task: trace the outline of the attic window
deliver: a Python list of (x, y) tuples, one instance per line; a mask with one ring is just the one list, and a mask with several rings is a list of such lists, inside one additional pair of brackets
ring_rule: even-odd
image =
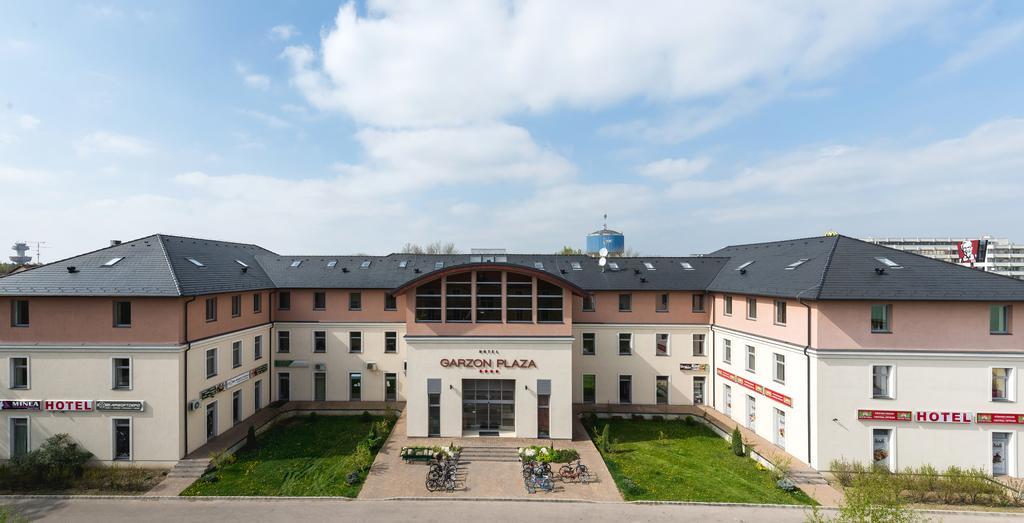
[(540, 270), (544, 270), (544, 267), (542, 262), (534, 262), (534, 264), (533, 264), (535, 268)]
[(367, 269), (370, 267), (371, 263), (371, 261), (367, 260), (365, 260), (361, 262), (360, 267), (362, 269)]
[(247, 264), (240, 260), (236, 259), (236, 263), (240, 265), (240, 266), (244, 268), (248, 268), (249, 267)]
[(643, 262), (643, 263), (645, 267), (648, 271), (652, 271), (657, 270), (651, 262)]
[(570, 262), (571, 267), (573, 271), (578, 271), (582, 270), (582, 266), (579, 262), (573, 261), (574, 262)]
[(687, 262), (680, 262), (680, 266), (685, 270), (687, 271), (691, 271), (695, 270), (691, 263)]
[(616, 263), (618, 262), (609, 262), (608, 265), (612, 270), (619, 270), (619, 265)]
[(739, 271), (746, 269), (749, 266), (755, 262), (752, 260), (744, 263), (739, 266), (734, 270)]
[(104, 267), (111, 267), (113, 266), (125, 258), (123, 257), (116, 257), (111, 259), (102, 265)]
[(331, 260), (326, 264), (327, 268), (335, 268), (338, 262), (336, 261), (338, 260)]
[(408, 265), (408, 260), (401, 260), (399, 264), (399, 267), (402, 268), (406, 268)]
[(436, 263), (435, 261), (434, 268), (437, 269), (442, 269), (444, 266), (444, 262), (442, 261), (437, 261)]
[(788, 265), (785, 269), (786, 270), (793, 270), (800, 266), (804, 263), (808, 261), (809, 259), (804, 258), (796, 261)]
[(302, 261), (303, 260), (293, 260), (290, 265), (291, 268), (297, 268), (301, 265)]
[(196, 259), (190, 257), (186, 259), (191, 263), (197, 267), (205, 267), (203, 266), (205, 265)]
[(890, 268), (895, 269), (902, 269), (903, 267), (899, 264), (886, 257), (877, 257), (874, 259)]

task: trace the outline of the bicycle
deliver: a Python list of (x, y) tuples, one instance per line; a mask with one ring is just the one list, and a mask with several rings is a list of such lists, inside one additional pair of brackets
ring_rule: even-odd
[(577, 459), (572, 462), (561, 466), (558, 472), (559, 477), (564, 481), (578, 481), (582, 484), (586, 485), (591, 481), (592, 477), (586, 465), (582, 464), (580, 459)]
[(458, 460), (438, 456), (430, 465), (427, 474), (425, 485), (429, 492), (444, 490), (451, 493), (455, 490), (458, 470)]

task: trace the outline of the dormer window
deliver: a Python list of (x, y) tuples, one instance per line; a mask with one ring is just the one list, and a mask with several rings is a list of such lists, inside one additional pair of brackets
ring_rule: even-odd
[(741, 271), (745, 269), (754, 263), (754, 261), (752, 260), (743, 263), (734, 270), (739, 271)]
[(645, 267), (648, 271), (652, 271), (657, 270), (651, 262), (643, 262), (643, 263)]
[(695, 270), (691, 263), (687, 262), (680, 262), (680, 266), (684, 269), (682, 270), (691, 271)]
[(570, 263), (572, 270), (577, 271), (583, 270), (582, 269), (582, 265), (578, 262), (574, 261)]
[(338, 262), (336, 261), (338, 260), (331, 260), (326, 264), (327, 268), (335, 268)]
[(125, 258), (123, 257), (116, 257), (111, 259), (102, 265), (104, 267), (111, 267), (115, 265), (119, 262)]
[(788, 265), (785, 269), (786, 270), (793, 270), (800, 266), (804, 263), (808, 261), (809, 259), (804, 258), (796, 261)]
[(240, 260), (236, 259), (235, 262), (244, 268), (248, 268), (249, 267), (248, 264), (247, 264)]
[(361, 262), (360, 267), (362, 269), (367, 269), (370, 267), (371, 263), (371, 261), (367, 260), (365, 260)]
[(886, 257), (876, 257), (875, 260), (883, 264), (888, 268), (895, 269), (901, 269), (904, 267), (899, 264)]
[(301, 265), (302, 261), (303, 260), (294, 260), (290, 263), (290, 267), (293, 268), (297, 268)]
[(205, 265), (196, 259), (190, 257), (186, 259), (188, 261), (197, 267), (204, 267)]

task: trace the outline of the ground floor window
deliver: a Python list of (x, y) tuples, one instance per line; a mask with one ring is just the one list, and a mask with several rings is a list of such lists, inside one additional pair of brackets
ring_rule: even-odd
[(254, 384), (254, 410), (257, 411), (262, 408), (262, 380), (257, 380)]
[(428, 436), (440, 436), (440, 410), (441, 380), (433, 378), (427, 380), (428, 420)]
[(515, 430), (515, 380), (463, 379), (463, 431), (480, 431), (481, 434), (502, 431), (510, 432)]
[(661, 405), (665, 405), (669, 403), (669, 376), (656, 376), (656, 404)]
[(12, 418), (9, 420), (10, 428), (11, 450), (10, 455), (12, 458), (26, 455), (29, 451), (30, 442), (29, 437), (29, 418)]
[(883, 467), (888, 470), (892, 470), (893, 459), (892, 454), (892, 429), (876, 429), (872, 429), (872, 460), (874, 465)]
[(314, 372), (314, 401), (326, 401), (326, 372)]
[(290, 401), (290, 373), (283, 372), (278, 374), (278, 399), (281, 401)]
[(752, 430), (756, 430), (756, 400), (753, 396), (747, 395), (747, 406), (746, 427)]
[(538, 434), (538, 438), (546, 438), (550, 437), (550, 403), (551, 381), (547, 379), (539, 379), (537, 382), (537, 390), (538, 410), (537, 414)]
[(722, 391), (723, 401), (723, 413), (727, 416), (731, 417), (732, 413), (732, 404), (731, 387), (728, 385), (723, 385)]
[(786, 421), (785, 412), (779, 409), (774, 409), (774, 443), (785, 450), (785, 429)]
[(114, 445), (113, 460), (132, 460), (131, 445), (131, 420), (127, 418), (115, 418), (113, 421), (113, 435)]
[(235, 390), (232, 395), (232, 425), (237, 424), (241, 419), (241, 411), (242, 405), (241, 390)]
[(693, 377), (693, 405), (703, 405), (705, 402), (705, 388), (706, 378), (702, 376)]
[(384, 397), (385, 401), (393, 402), (397, 400), (397, 373), (386, 373), (384, 379)]
[(213, 402), (206, 406), (206, 434), (208, 440), (217, 436), (217, 403)]
[(632, 402), (632, 377), (629, 375), (619, 375), (619, 403), (628, 404)]
[(1011, 433), (1005, 432), (994, 432), (992, 435), (992, 474), (995, 476), (1002, 476), (1010, 474), (1008, 462), (1013, 457), (1010, 448)]
[(593, 374), (583, 374), (582, 379), (582, 399), (583, 403), (595, 403), (596, 399), (596, 376)]
[(361, 401), (361, 394), (362, 376), (361, 372), (351, 372), (349, 375), (349, 401)]

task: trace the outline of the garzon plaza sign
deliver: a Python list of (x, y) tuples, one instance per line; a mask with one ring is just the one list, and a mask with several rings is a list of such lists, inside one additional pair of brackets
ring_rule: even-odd
[(481, 373), (490, 373), (494, 374), (499, 373), (501, 369), (520, 369), (537, 368), (535, 361), (531, 359), (506, 359), (500, 358), (496, 359), (486, 358), (461, 358), (455, 359), (441, 358), (440, 365), (445, 368), (475, 368)]

